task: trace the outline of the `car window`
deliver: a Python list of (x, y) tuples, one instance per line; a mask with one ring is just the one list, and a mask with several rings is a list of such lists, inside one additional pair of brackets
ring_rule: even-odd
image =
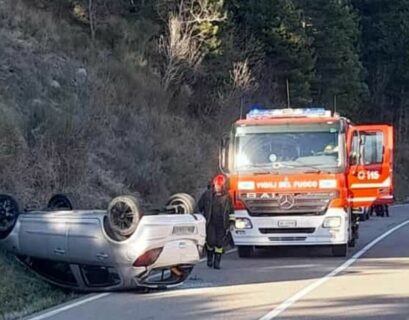
[(115, 268), (111, 267), (100, 266), (84, 265), (80, 265), (80, 269), (86, 285), (92, 287), (108, 286), (112, 286), (121, 283), (120, 277)]

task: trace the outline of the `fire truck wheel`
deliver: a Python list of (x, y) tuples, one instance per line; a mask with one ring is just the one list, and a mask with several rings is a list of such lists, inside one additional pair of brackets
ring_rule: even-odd
[(74, 207), (73, 202), (67, 195), (63, 194), (56, 194), (52, 196), (47, 205), (47, 209), (57, 209), (74, 210)]
[(180, 214), (193, 214), (195, 209), (196, 204), (195, 200), (191, 195), (184, 193), (179, 193), (177, 194), (171, 195), (166, 204), (166, 207), (171, 209), (175, 211), (175, 213)]
[(114, 233), (118, 239), (122, 239), (130, 237), (135, 231), (137, 227), (142, 216), (142, 210), (140, 206), (139, 202), (135, 197), (131, 196), (120, 196), (113, 199), (110, 203), (107, 210), (107, 225), (110, 230), (106, 232), (110, 234)]
[(333, 245), (332, 248), (332, 255), (336, 257), (346, 257), (348, 252), (348, 244), (342, 244), (338, 245)]
[(238, 246), (238, 254), (240, 258), (244, 258), (251, 257), (254, 253), (254, 247), (252, 246)]
[(17, 200), (10, 196), (4, 194), (0, 194), (0, 239), (3, 239), (7, 237), (13, 229), (17, 221), (20, 212), (19, 207)]

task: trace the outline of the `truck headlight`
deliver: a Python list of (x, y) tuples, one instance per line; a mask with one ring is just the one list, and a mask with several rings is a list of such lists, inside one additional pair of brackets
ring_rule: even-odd
[(253, 227), (251, 221), (249, 219), (245, 218), (236, 218), (235, 223), (235, 228), (238, 229), (251, 229)]
[(326, 217), (323, 223), (323, 227), (326, 228), (339, 228), (341, 225), (341, 218), (339, 217)]

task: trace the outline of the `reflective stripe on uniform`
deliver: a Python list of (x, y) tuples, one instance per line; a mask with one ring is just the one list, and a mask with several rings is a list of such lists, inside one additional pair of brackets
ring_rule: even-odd
[(219, 253), (222, 254), (223, 252), (223, 247), (215, 247), (215, 253)]

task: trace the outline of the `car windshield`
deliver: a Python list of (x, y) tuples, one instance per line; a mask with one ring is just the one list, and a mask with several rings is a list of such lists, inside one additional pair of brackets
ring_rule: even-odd
[(242, 126), (236, 128), (235, 149), (235, 171), (276, 172), (296, 170), (306, 172), (319, 172), (323, 170), (334, 170), (342, 164), (339, 145), (340, 138), (339, 129), (339, 123), (326, 123), (322, 124), (274, 125)]

